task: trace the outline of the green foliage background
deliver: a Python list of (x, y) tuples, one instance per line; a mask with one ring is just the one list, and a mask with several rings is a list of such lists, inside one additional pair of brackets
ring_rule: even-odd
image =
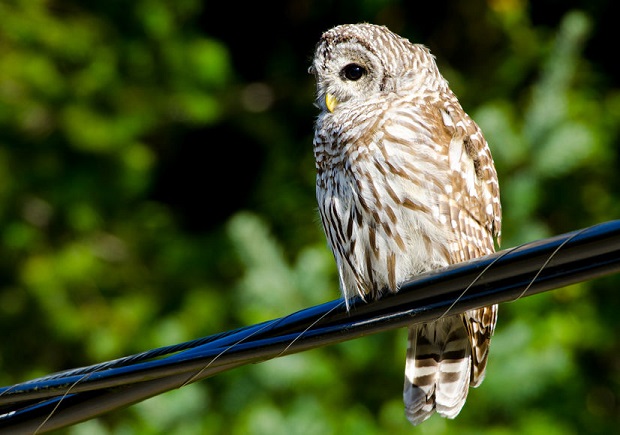
[[(500, 178), (504, 211), (503, 248), (620, 217), (619, 129), (620, 117), (619, 71), (612, 56), (617, 8), (612, 1), (444, 0), (429, 4), (392, 0), (336, 2), (291, 1), (254, 3), (147, 0), (134, 1), (0, 0), (0, 331), (0, 384), (8, 385), (62, 369), (85, 365), (277, 317), (338, 297), (336, 271), (315, 213), (312, 145), (314, 84), (306, 71), (319, 33), (336, 24), (363, 21), (376, 22), (431, 48), (464, 107), (482, 127), (492, 148)], [(613, 433), (620, 422), (619, 277), (608, 277), (502, 305), (485, 383), (471, 393), (462, 414), (454, 421), (434, 418), (414, 429), (405, 421), (401, 401), (406, 331), (386, 333), (234, 370), (60, 432), (72, 434), (140, 433), (313, 434), (445, 433), (530, 434)]]

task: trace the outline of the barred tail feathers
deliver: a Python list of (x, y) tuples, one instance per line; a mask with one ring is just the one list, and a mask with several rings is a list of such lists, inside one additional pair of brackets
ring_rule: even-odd
[(432, 323), (410, 327), (409, 332), (405, 374), (404, 397), (406, 416), (412, 424), (417, 425), (429, 418), (435, 411), (443, 417), (452, 418), (456, 417), (464, 405), (467, 396), (471, 378), (471, 346), (462, 317), (461, 315), (442, 319)]

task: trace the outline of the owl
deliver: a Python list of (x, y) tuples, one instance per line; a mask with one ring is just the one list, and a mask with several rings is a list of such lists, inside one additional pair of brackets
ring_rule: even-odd
[[(412, 43), (382, 26), (362, 23), (335, 27), (323, 33), (317, 45), (309, 72), (316, 77), (319, 113), (316, 121), (313, 145), (316, 164), (316, 194), (321, 222), (338, 268), (341, 292), (346, 301), (357, 296), (369, 301), (389, 292), (397, 292), (402, 283), (423, 272), (493, 253), (501, 232), (501, 210), (497, 175), (489, 147), (479, 127), (465, 112), (438, 69), (434, 57), (425, 46)], [(405, 414), (412, 424), (419, 424), (436, 412), (443, 417), (455, 418), (463, 407), (470, 387), (477, 387), (484, 378), (490, 342), (496, 323), (498, 308), (494, 305), (456, 315), (447, 315), (434, 322), (409, 327), (404, 389)]]

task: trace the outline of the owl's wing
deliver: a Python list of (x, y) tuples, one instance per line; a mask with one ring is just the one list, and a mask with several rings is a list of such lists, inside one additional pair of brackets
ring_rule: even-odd
[[(501, 238), (501, 207), (499, 199), (499, 186), (496, 172), (489, 147), (479, 127), (463, 110), (459, 103), (454, 99), (444, 104), (442, 111), (443, 123), (451, 137), (448, 153), (452, 186), (448, 196), (448, 211), (449, 219), (457, 237), (457, 243), (452, 245), (456, 248), (451, 250), (452, 262), (460, 262), (495, 252), (494, 240)], [(478, 386), (484, 378), (490, 341), (495, 328), (497, 317), (497, 304), (464, 313), (464, 321), (472, 347), (472, 362), (471, 385)]]
[[(494, 237), (499, 237), (501, 222), (501, 214), (497, 176), (488, 146), (479, 128), (463, 110), (454, 96), (449, 95), (440, 103), (424, 105), (420, 113), (426, 117), (424, 124), (430, 126), (431, 139), (438, 153), (437, 159), (445, 159), (443, 169), (448, 171), (448, 184), (439, 187), (438, 201), (440, 218), (448, 232), (454, 236), (448, 245), (450, 263), (457, 263), (494, 252)], [(407, 416), (414, 425), (428, 418), (435, 410), (444, 417), (453, 418), (458, 414), (464, 404), (470, 386), (478, 386), (483, 379), (486, 367), (490, 341), (497, 320), (497, 305), (465, 312), (458, 316), (446, 316), (435, 322), (410, 328), (407, 356), (404, 396)]]
[(460, 246), (453, 250), (453, 262), (458, 262), (474, 258), (494, 252), (494, 239), (500, 240), (501, 234), (501, 207), (499, 199), (499, 186), (496, 172), (489, 147), (479, 127), (463, 110), (455, 98), (445, 103), (440, 109), (444, 128), (450, 138), (447, 151), (450, 171), (451, 186), (446, 190), (447, 208), (444, 212), (449, 216), (452, 229), (458, 236)]

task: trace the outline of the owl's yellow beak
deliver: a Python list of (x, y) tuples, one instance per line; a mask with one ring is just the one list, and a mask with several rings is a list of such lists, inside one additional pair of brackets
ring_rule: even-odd
[(335, 108), (338, 104), (338, 102), (337, 98), (333, 95), (329, 93), (326, 93), (325, 97), (325, 101), (327, 109), (331, 112), (333, 112)]

